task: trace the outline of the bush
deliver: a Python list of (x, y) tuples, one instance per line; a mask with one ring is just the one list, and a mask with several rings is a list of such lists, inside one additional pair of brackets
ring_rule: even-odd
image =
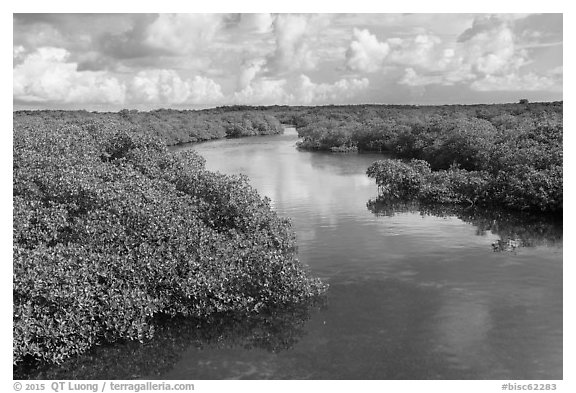
[(311, 278), (296, 258), (294, 234), (288, 221), (277, 216), (266, 199), (262, 199), (243, 177), (226, 176), (205, 171), (202, 158), (193, 153), (171, 154), (160, 140), (96, 123), (47, 129), (39, 124), (16, 125), (14, 131), (14, 168), (13, 177), (14, 211), (13, 251), (14, 259), (14, 363), (33, 358), (48, 362), (58, 362), (85, 351), (97, 343), (122, 339), (145, 340), (153, 336), (152, 316), (165, 314), (203, 317), (218, 312), (253, 313), (268, 308), (303, 302), (322, 293), (326, 288), (319, 280)]
[(544, 170), (536, 170), (530, 167), (520, 167), (492, 176), (488, 171), (470, 171), (453, 166), (447, 170), (431, 171), (428, 162), (420, 160), (405, 161), (390, 159), (375, 162), (367, 170), (367, 176), (375, 179), (378, 186), (380, 200), (408, 199), (428, 203), (483, 205), (504, 207), (519, 210), (550, 212), (562, 212), (562, 166), (557, 166)]
[(367, 150), (394, 153), (394, 158), (424, 160), (434, 172), (424, 176), (407, 163), (382, 164), (367, 171), (376, 179), (382, 197), (396, 197), (417, 198), (435, 203), (451, 203), (500, 205), (510, 209), (549, 212), (561, 212), (563, 208), (563, 183), (562, 176), (563, 154), (563, 102), (535, 103), (522, 102), (517, 104), (425, 107), (394, 106), (361, 106), (312, 108), (300, 117), (305, 127), (298, 130), (303, 140), (298, 146), (302, 148), (335, 151)]
[(372, 164), (367, 170), (367, 175), (375, 179), (378, 186), (380, 196), (394, 198), (410, 198), (419, 194), (423, 186), (426, 182), (431, 172), (429, 164), (425, 161), (421, 160), (412, 160), (408, 163), (398, 160), (380, 160)]

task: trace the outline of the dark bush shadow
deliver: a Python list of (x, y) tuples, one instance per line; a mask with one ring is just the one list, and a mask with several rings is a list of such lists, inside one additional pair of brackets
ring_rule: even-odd
[(476, 227), (478, 236), (491, 232), (499, 236), (501, 239), (492, 244), (493, 251), (513, 251), (521, 247), (550, 246), (561, 244), (563, 237), (563, 219), (561, 215), (541, 214), (512, 211), (502, 209), (471, 206), (425, 204), (414, 201), (390, 200), (386, 201), (378, 200), (370, 200), (367, 204), (368, 210), (378, 216), (386, 216), (391, 217), (399, 213), (418, 213), (424, 216), (449, 217), (455, 217)]
[(36, 379), (49, 380), (68, 379), (73, 380), (126, 379), (159, 379), (176, 364), (184, 352), (191, 348), (204, 349), (258, 349), (276, 353), (290, 349), (306, 334), (305, 324), (315, 312), (328, 306), (326, 297), (321, 297), (282, 309), (271, 310), (247, 316), (238, 314), (215, 314), (206, 319), (172, 317), (156, 317), (156, 331), (153, 339), (143, 343), (136, 341), (121, 341), (95, 347), (86, 353), (70, 359), (59, 365), (44, 365), (30, 362), (21, 364), (13, 369), (13, 379)]

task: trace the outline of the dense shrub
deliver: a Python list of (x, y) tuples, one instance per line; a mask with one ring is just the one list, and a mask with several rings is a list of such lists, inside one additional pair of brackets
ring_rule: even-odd
[(396, 124), (394, 121), (380, 121), (376, 120), (368, 123), (362, 127), (358, 127), (356, 132), (352, 136), (352, 138), (355, 142), (355, 144), (360, 151), (369, 151), (386, 152), (393, 151), (397, 136), (404, 133), (409, 130), (408, 126)]
[[(303, 139), (299, 148), (332, 151), (349, 151), (360, 150), (392, 153), (394, 157), (407, 160), (414, 159), (426, 161), (432, 171), (423, 182), (415, 168), (399, 163), (373, 166), (369, 171), (376, 180), (383, 197), (416, 197), (423, 201), (449, 203), (491, 204), (513, 209), (553, 212), (561, 212), (563, 208), (563, 137), (562, 102), (546, 103), (522, 103), (517, 104), (427, 107), (393, 106), (363, 106), (314, 108), (299, 112), (299, 124), (306, 125), (298, 130)], [(421, 185), (417, 193), (413, 188), (406, 188), (406, 181)]]
[(314, 150), (329, 150), (338, 151), (356, 147), (351, 137), (358, 128), (358, 124), (348, 122), (338, 119), (330, 119), (311, 124), (298, 130), (299, 135), (304, 138), (298, 144), (299, 148)]
[(397, 198), (409, 198), (417, 196), (421, 191), (430, 176), (431, 172), (429, 164), (425, 161), (421, 160), (412, 160), (408, 163), (398, 160), (380, 160), (371, 165), (367, 170), (367, 176), (375, 179), (378, 186), (379, 194), (384, 197)]
[(418, 200), (430, 203), (463, 203), (474, 204), (479, 201), (485, 201), (484, 193), (487, 186), (487, 174), (480, 172), (472, 172), (453, 167), (448, 170), (432, 171), (428, 162), (414, 159), (406, 162), (400, 160), (389, 159), (376, 161), (367, 170), (367, 175), (376, 180), (379, 192), (379, 197), (384, 200)]
[(294, 235), (289, 222), (277, 216), (266, 199), (262, 199), (243, 177), (226, 176), (205, 171), (202, 158), (193, 153), (171, 154), (160, 140), (93, 120), (84, 124), (49, 127), (33, 122), (16, 123), (14, 130), (13, 214), (14, 298), (14, 363), (33, 358), (48, 362), (58, 362), (85, 351), (96, 343), (120, 339), (145, 340), (153, 335), (152, 317), (159, 314), (192, 316), (201, 318), (216, 312), (254, 313), (266, 308), (298, 303), (319, 295), (326, 289), (318, 280), (311, 278), (296, 258)]
[(101, 113), (81, 111), (25, 111), (15, 112), (15, 118), (19, 124), (32, 123), (39, 125), (49, 124), (53, 127), (69, 125), (84, 127), (89, 123), (108, 124), (115, 124), (117, 128), (130, 129), (138, 133), (159, 138), (168, 146), (186, 143), (205, 141), (215, 139), (260, 135), (279, 134), (283, 132), (283, 128), (277, 118), (269, 114), (247, 108), (240, 110), (232, 109), (216, 109), (197, 111), (160, 109), (147, 112), (142, 112), (135, 110), (123, 110), (117, 113)]
[(500, 171), (495, 177), (486, 171), (468, 171), (454, 166), (447, 170), (431, 171), (429, 164), (422, 160), (413, 160), (406, 162), (400, 160), (388, 159), (374, 162), (367, 170), (367, 175), (377, 181), (380, 200), (404, 199), (432, 203), (482, 205), (500, 206), (513, 209), (549, 212), (562, 212), (562, 167), (558, 166), (539, 171), (529, 167), (515, 169), (514, 171)]

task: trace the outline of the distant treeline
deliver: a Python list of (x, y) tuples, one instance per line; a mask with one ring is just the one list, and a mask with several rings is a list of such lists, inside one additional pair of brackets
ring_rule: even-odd
[(143, 112), (135, 110), (122, 110), (118, 112), (57, 111), (48, 110), (38, 111), (21, 111), (15, 112), (14, 117), (19, 124), (31, 123), (42, 124), (51, 124), (56, 127), (65, 124), (79, 125), (84, 126), (90, 122), (98, 124), (116, 124), (123, 129), (129, 129), (134, 132), (160, 138), (167, 146), (181, 144), (199, 142), (215, 139), (283, 133), (283, 128), (279, 121), (273, 116), (256, 110), (239, 110), (220, 108), (200, 111), (161, 109)]

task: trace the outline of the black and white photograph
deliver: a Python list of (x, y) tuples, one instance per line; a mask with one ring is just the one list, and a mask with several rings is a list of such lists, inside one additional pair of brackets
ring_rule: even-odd
[(373, 381), (359, 391), (403, 391), (386, 387), (385, 381), (467, 381), (466, 390), (473, 391), (475, 381), (488, 382), (481, 391), (531, 390), (562, 391), (570, 376), (566, 364), (563, 223), (563, 46), (564, 12), (448, 12), (445, 6), (440, 12), (331, 12), (268, 12), (275, 6), (264, 3), (251, 12), (175, 12), (143, 13), (134, 5), (134, 12), (28, 12), (13, 12), (12, 131), (5, 143), (12, 153), (12, 272), (12, 334), (11, 390), (16, 391), (213, 391), (209, 381), (243, 381)]

